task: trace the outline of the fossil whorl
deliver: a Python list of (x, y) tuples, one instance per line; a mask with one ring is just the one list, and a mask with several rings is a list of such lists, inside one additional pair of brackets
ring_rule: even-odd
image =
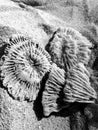
[(91, 86), (89, 79), (90, 74), (89, 73), (83, 64), (84, 63), (79, 63), (77, 66), (69, 70), (68, 74), (67, 72), (66, 84), (65, 82), (64, 93), (64, 101), (69, 102), (73, 102), (88, 103), (94, 103), (94, 101), (97, 97), (96, 98), (96, 93), (95, 91)]
[(43, 109), (44, 113), (45, 116), (49, 116), (51, 112), (58, 112), (59, 110), (57, 101), (60, 95), (60, 93), (63, 87), (64, 87), (65, 79), (65, 72), (62, 68), (61, 70), (55, 63), (52, 65), (51, 71), (50, 71), (48, 80), (47, 80), (45, 85), (45, 89), (43, 93), (42, 100)]
[(55, 32), (48, 45), (47, 46), (47, 52), (49, 49), (49, 52), (52, 58), (53, 62), (55, 62), (60, 67), (64, 67), (69, 69), (70, 68), (75, 66), (78, 62), (83, 62), (81, 63), (87, 64), (89, 60), (91, 51), (90, 49), (92, 46), (92, 44), (83, 36), (77, 31), (73, 29), (68, 27), (68, 28), (63, 29), (59, 29)]
[(35, 100), (36, 97), (40, 88), (40, 82), (47, 71), (48, 72), (49, 72), (51, 64), (51, 60), (49, 55), (45, 50), (40, 47), (38, 43), (33, 42), (33, 40), (26, 38), (22, 36), (16, 36), (18, 37), (11, 38), (9, 42), (9, 44), (5, 50), (5, 56), (4, 54), (2, 58), (1, 73), (1, 79), (3, 83), (3, 86), (7, 88), (10, 95), (16, 99), (22, 100), (26, 100), (26, 99), (30, 101)]

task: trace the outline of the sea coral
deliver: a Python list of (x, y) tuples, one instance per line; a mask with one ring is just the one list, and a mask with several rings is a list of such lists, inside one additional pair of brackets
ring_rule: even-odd
[(89, 78), (90, 74), (89, 73), (85, 67), (83, 63), (79, 63), (77, 66), (69, 70), (69, 73), (68, 71), (65, 85), (64, 90), (64, 95), (65, 95), (63, 100), (66, 102), (73, 102), (88, 103), (94, 103), (94, 102), (97, 97), (95, 90), (92, 88), (90, 83)]
[[(50, 40), (48, 45), (46, 46), (46, 50), (50, 53), (52, 60), (54, 63), (52, 66), (52, 68), (49, 74), (49, 78), (46, 82), (45, 87), (45, 89), (43, 93), (42, 102), (44, 111), (44, 115), (46, 116), (50, 115), (50, 113), (59, 111), (63, 108), (69, 107), (68, 104), (75, 103), (75, 102), (82, 103), (94, 103), (97, 96), (95, 90), (91, 87), (90, 78), (90, 74), (88, 70), (86, 64), (87, 66), (90, 57), (92, 44), (84, 37), (78, 32), (75, 30), (71, 28), (66, 28), (64, 29), (59, 29), (55, 32), (53, 36)], [(65, 103), (61, 106), (60, 106), (58, 101), (61, 101), (62, 99), (62, 103)], [(60, 74), (60, 79), (59, 77)], [(62, 91), (62, 96), (61, 94)]]
[(51, 71), (50, 71), (48, 80), (47, 80), (45, 85), (45, 89), (43, 93), (42, 100), (44, 115), (46, 116), (50, 115), (51, 112), (58, 112), (59, 110), (57, 101), (60, 95), (60, 93), (63, 87), (64, 87), (65, 79), (65, 71), (62, 69), (58, 67), (57, 66), (55, 63), (52, 65)]
[(1, 74), (1, 78), (3, 83), (3, 86), (7, 88), (10, 95), (16, 99), (23, 100), (31, 100), (29, 101), (35, 100), (36, 97), (40, 88), (40, 82), (43, 77), (47, 71), (48, 72), (50, 70), (51, 62), (51, 60), (49, 55), (45, 50), (40, 47), (38, 43), (34, 43), (33, 40), (30, 39), (22, 36), (18, 36), (13, 38), (10, 38), (10, 39), (9, 43), (5, 50), (5, 55), (2, 56)]
[(64, 66), (66, 70), (70, 69), (72, 67), (76, 66), (77, 63), (81, 62), (85, 64), (89, 64), (88, 63), (90, 56), (91, 51), (90, 49), (92, 46), (92, 44), (83, 36), (77, 31), (74, 29), (68, 27), (67, 29), (67, 27), (63, 29), (58, 29), (54, 34), (46, 48), (47, 48), (47, 52), (48, 50), (49, 52), (52, 57), (52, 61), (56, 63), (59, 67), (64, 68)]
[[(74, 102), (81, 103), (94, 103), (97, 96), (95, 91), (91, 86), (89, 79), (90, 75), (88, 71), (84, 65), (83, 63), (76, 64), (78, 65), (74, 67), (67, 72), (64, 71), (64, 69), (62, 69), (59, 67), (54, 63), (52, 66), (51, 71), (50, 71), (48, 80), (47, 80), (45, 85), (45, 89), (43, 93), (42, 99), (43, 111), (45, 116), (49, 116), (52, 112), (59, 112), (61, 109), (70, 107), (70, 103), (76, 103)], [(60, 102), (65, 103), (63, 104), (59, 104)]]

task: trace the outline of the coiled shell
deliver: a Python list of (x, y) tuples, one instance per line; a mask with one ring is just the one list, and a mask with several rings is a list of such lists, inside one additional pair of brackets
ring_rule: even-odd
[(16, 99), (22, 100), (26, 100), (26, 99), (31, 101), (36, 99), (36, 97), (40, 88), (40, 82), (43, 77), (47, 71), (48, 72), (50, 70), (51, 62), (50, 56), (49, 55), (45, 50), (40, 47), (38, 43), (35, 43), (31, 40), (22, 36), (18, 36), (13, 38), (12, 39), (11, 37), (10, 42), (5, 51), (5, 55), (2, 57), (3, 61), (1, 67), (1, 78), (5, 87), (7, 87), (9, 93)]
[(43, 93), (42, 102), (44, 114), (45, 116), (49, 116), (51, 112), (58, 112), (59, 110), (57, 101), (60, 95), (60, 92), (64, 86), (65, 80), (65, 72), (62, 68), (61, 70), (55, 63), (52, 65), (51, 71), (50, 71), (48, 80), (47, 80), (45, 85), (45, 89)]

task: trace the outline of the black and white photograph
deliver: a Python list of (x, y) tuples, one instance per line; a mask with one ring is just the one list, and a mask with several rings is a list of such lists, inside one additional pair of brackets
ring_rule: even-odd
[(0, 130), (98, 130), (98, 0), (0, 0)]

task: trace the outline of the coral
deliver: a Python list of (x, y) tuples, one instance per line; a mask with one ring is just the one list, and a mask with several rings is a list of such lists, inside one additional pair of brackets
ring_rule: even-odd
[[(44, 115), (48, 116), (50, 113), (59, 111), (63, 108), (65, 108), (69, 107), (68, 104), (76, 102), (81, 103), (94, 103), (97, 96), (95, 90), (91, 87), (90, 78), (90, 74), (86, 67), (88, 64), (90, 57), (92, 44), (83, 36), (78, 32), (75, 30), (71, 28), (68, 28), (62, 29), (61, 28), (56, 31), (46, 47), (46, 49), (49, 53), (51, 56), (52, 60), (55, 64), (55, 70), (53, 66), (49, 75), (49, 79), (46, 81), (45, 88), (43, 95), (42, 102), (44, 111)], [(61, 101), (62, 99), (62, 103), (65, 103), (65, 106), (60, 106), (58, 101)], [(60, 80), (58, 77), (58, 73), (63, 76), (60, 76), (60, 78), (64, 80), (58, 81)], [(57, 67), (57, 71), (56, 69)], [(55, 77), (55, 81), (54, 79)]]
[(52, 57), (52, 61), (56, 63), (58, 66), (64, 68), (64, 66), (66, 70), (70, 69), (72, 67), (76, 66), (77, 63), (81, 62), (85, 64), (89, 64), (88, 63), (90, 56), (91, 51), (90, 49), (92, 46), (92, 44), (83, 36), (78, 32), (77, 31), (73, 29), (68, 27), (69, 28), (61, 29), (61, 28), (56, 31), (50, 41), (48, 45), (47, 46), (47, 51), (49, 51), (49, 52)]
[(36, 97), (40, 88), (40, 82), (43, 77), (47, 71), (48, 72), (50, 69), (51, 64), (51, 60), (49, 54), (44, 50), (40, 47), (38, 43), (34, 43), (33, 40), (26, 38), (22, 36), (12, 36), (14, 37), (10, 38), (9, 43), (6, 48), (5, 51), (5, 55), (3, 55), (1, 59), (2, 63), (1, 68), (1, 78), (3, 82), (3, 86), (7, 88), (9, 93), (10, 94), (11, 94), (13, 98), (21, 100), (21, 101), (26, 99), (31, 101), (36, 99)]
[(47, 116), (52, 112), (55, 111), (53, 112), (58, 112), (59, 110), (57, 101), (60, 95), (60, 93), (63, 87), (64, 87), (65, 79), (65, 72), (62, 68), (61, 70), (55, 63), (52, 65), (51, 71), (50, 71), (48, 80), (46, 81), (45, 88), (44, 93), (43, 91), (42, 102), (44, 111), (44, 115)]
[(83, 63), (79, 63), (77, 66), (69, 70), (69, 72), (67, 74), (66, 83), (64, 89), (64, 95), (65, 93), (64, 101), (70, 102), (74, 102), (89, 103), (94, 103), (94, 101), (97, 97), (95, 90), (92, 88), (89, 80), (90, 75), (86, 68), (85, 67)]

